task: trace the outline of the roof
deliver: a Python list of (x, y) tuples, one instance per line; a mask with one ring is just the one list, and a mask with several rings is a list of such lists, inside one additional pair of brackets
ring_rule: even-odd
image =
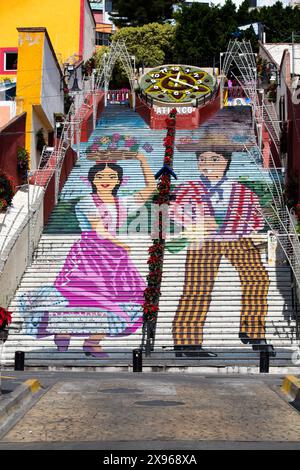
[[(291, 58), (291, 67), (292, 69), (293, 43), (264, 43), (266, 44), (259, 43), (260, 47), (264, 49), (271, 61), (275, 62), (279, 68), (281, 64), (283, 56), (285, 50), (289, 51)], [(300, 75), (300, 43), (294, 43), (295, 74)]]
[(44, 27), (19, 27), (16, 29), (20, 32), (41, 32), (45, 33), (49, 46), (51, 50), (56, 63), (58, 69), (62, 78), (63, 78), (63, 74), (60, 66), (54, 49), (48, 33), (46, 28)]

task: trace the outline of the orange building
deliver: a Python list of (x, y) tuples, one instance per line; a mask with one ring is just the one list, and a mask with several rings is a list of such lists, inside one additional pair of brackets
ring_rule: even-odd
[(96, 47), (108, 45), (111, 39), (111, 35), (115, 32), (115, 27), (109, 17), (110, 13), (113, 9), (111, 0), (94, 0), (89, 2), (93, 13), (94, 18), (96, 25), (95, 39), (95, 43)]
[(72, 64), (88, 60), (93, 54), (95, 47), (95, 30), (96, 26), (90, 4), (88, 0), (42, 0), (11, 0), (7, 2), (0, 1), (0, 80), (15, 78), (17, 72), (18, 50), (18, 27), (32, 28), (33, 27), (46, 27), (56, 55), (60, 64), (68, 63)]

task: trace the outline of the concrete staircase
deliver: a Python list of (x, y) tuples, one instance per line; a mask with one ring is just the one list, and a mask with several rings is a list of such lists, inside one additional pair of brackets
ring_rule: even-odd
[[(92, 260), (83, 273), (78, 287), (93, 293), (92, 300), (82, 301), (82, 307), (71, 306), (54, 285), (70, 251), (82, 237), (75, 205), (91, 192), (86, 176), (93, 163), (85, 158), (85, 151), (88, 146), (104, 137), (116, 135), (127, 136), (132, 145), (139, 145), (138, 150), (145, 154), (154, 174), (161, 168), (164, 153), (163, 140), (166, 131), (151, 131), (139, 115), (122, 106), (110, 105), (103, 114), (89, 142), (82, 145), (82, 156), (71, 173), (60, 195), (59, 203), (54, 209), (42, 236), (32, 264), (25, 273), (10, 307), (14, 313), (12, 328), (5, 346), (3, 365), (12, 366), (16, 349), (26, 351), (26, 367), (64, 368), (69, 367), (127, 367), (131, 362), (132, 350), (140, 346), (142, 339), (141, 321), (129, 334), (128, 330), (141, 317), (141, 302), (134, 306), (134, 316), (128, 316), (127, 332), (120, 318), (112, 315), (105, 316), (96, 301), (102, 297), (98, 284), (94, 286), (95, 276), (91, 280)], [(151, 368), (158, 364), (184, 367), (188, 364), (222, 367), (239, 365), (249, 367), (258, 365), (258, 356), (249, 345), (244, 345), (239, 338), (239, 321), (241, 306), (241, 287), (238, 273), (226, 258), (222, 258), (212, 293), (212, 298), (204, 328), (203, 349), (217, 353), (216, 357), (197, 361), (186, 358), (175, 358), (172, 325), (179, 301), (184, 289), (185, 266), (187, 253), (187, 245), (179, 251), (171, 248), (174, 236), (170, 236), (167, 241), (168, 248), (165, 254), (159, 316), (156, 329), (155, 350), (146, 363)], [(261, 258), (269, 277), (268, 310), (266, 321), (266, 340), (275, 347), (277, 354), (274, 365), (290, 366), (291, 351), (296, 348), (296, 325), (292, 305), (292, 295), (289, 268), (279, 252), (276, 267), (269, 264), (267, 257), (267, 236), (265, 230), (256, 235), (255, 242), (260, 243)], [(199, 129), (191, 131), (176, 131), (176, 142), (186, 138), (199, 139), (207, 127), (240, 140), (252, 135), (250, 113), (247, 108), (224, 108)], [(150, 235), (144, 232), (122, 233), (117, 237), (130, 248), (130, 260), (146, 285), (148, 249), (152, 242)], [(246, 153), (236, 153), (233, 157), (227, 179), (238, 180), (257, 186), (257, 192), (265, 197), (260, 174), (255, 164)], [(124, 180), (118, 192), (118, 197), (131, 195), (144, 187), (144, 177), (139, 162), (135, 160), (121, 160), (124, 171)], [(175, 185), (199, 178), (194, 152), (180, 152), (175, 148), (174, 169), (178, 177)], [(106, 357), (86, 355), (83, 346), (88, 336), (99, 333), (98, 327), (103, 324), (103, 331), (107, 330), (109, 324), (110, 331), (119, 332), (101, 339), (101, 344)], [(113, 289), (122, 289), (127, 262), (125, 258), (116, 256), (109, 268), (117, 275), (107, 281), (104, 276), (102, 283), (110, 282)], [(69, 331), (75, 319), (68, 349), (64, 343), (55, 343), (54, 329), (62, 335)], [(85, 316), (78, 320), (81, 311), (93, 313), (94, 317)], [(96, 252), (92, 261), (102, 263)], [(255, 284), (255, 273), (248, 279)], [(70, 293), (69, 301), (76, 297)]]

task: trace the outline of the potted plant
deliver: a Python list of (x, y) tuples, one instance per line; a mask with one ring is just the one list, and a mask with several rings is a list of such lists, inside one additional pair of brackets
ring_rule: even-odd
[(267, 91), (267, 97), (269, 102), (274, 102), (275, 104), (277, 97), (277, 84), (275, 83), (271, 83), (268, 88)]
[(64, 110), (65, 114), (68, 114), (69, 111), (71, 106), (74, 102), (74, 98), (68, 93), (65, 93), (64, 96)]
[(36, 134), (37, 140), (36, 147), (39, 152), (42, 153), (44, 146), (48, 145), (47, 144), (45, 140), (44, 133), (44, 132), (43, 128), (40, 128)]
[(11, 206), (13, 197), (14, 195), (14, 186), (12, 178), (7, 175), (6, 173), (1, 170), (0, 171), (0, 212), (6, 210), (8, 206)]
[(29, 155), (27, 151), (24, 147), (20, 147), (20, 145), (17, 150), (17, 164), (18, 170), (21, 174), (23, 178), (24, 182), (26, 180), (27, 174), (29, 167)]
[(8, 327), (11, 322), (11, 312), (10, 312), (5, 309), (1, 307), (0, 308), (0, 341), (4, 342), (7, 340), (8, 334)]

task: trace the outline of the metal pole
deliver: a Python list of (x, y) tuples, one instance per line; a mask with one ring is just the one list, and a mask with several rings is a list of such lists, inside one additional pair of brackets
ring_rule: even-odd
[(77, 161), (81, 160), (80, 159), (80, 146), (81, 142), (80, 127), (80, 122), (78, 122), (76, 126), (76, 134), (77, 150)]
[(0, 339), (0, 394), (1, 396), (2, 384), (2, 360), (4, 345), (4, 341), (1, 341)]
[(269, 352), (267, 348), (265, 349), (260, 350), (260, 373), (269, 373)]
[(92, 73), (92, 88), (93, 106), (93, 130), (95, 130), (96, 126), (97, 113), (96, 104), (96, 98), (95, 81), (95, 70), (93, 70)]
[(30, 207), (30, 196), (29, 191), (30, 193), (29, 179), (29, 175), (27, 171), (27, 190), (28, 188), (27, 195), (27, 202), (28, 220), (28, 250), (27, 263), (27, 267), (29, 267), (31, 263), (31, 229), (30, 224), (31, 226)]
[(294, 40), (295, 42), (294, 34), (294, 30), (292, 33), (292, 75), (294, 78), (295, 72), (295, 45)]
[(133, 372), (142, 372), (142, 349), (135, 349), (131, 352), (133, 352)]
[(257, 125), (258, 141), (258, 146), (261, 152), (262, 150), (262, 124), (258, 123)]
[(15, 354), (15, 371), (24, 371), (25, 355), (26, 354), (22, 351), (16, 351)]
[(108, 89), (107, 78), (107, 71), (106, 54), (105, 52), (103, 57), (104, 65), (104, 98), (104, 106), (107, 107), (107, 93)]
[(136, 60), (134, 55), (133, 58), (133, 84), (132, 97), (133, 111), (137, 110), (136, 109), (136, 102), (135, 85), (135, 76)]
[(221, 62), (223, 53), (220, 53), (220, 78), (221, 76), (220, 85), (220, 107), (222, 110), (223, 106), (223, 95), (224, 89), (223, 91), (224, 86), (223, 75), (222, 67), (222, 63)]

